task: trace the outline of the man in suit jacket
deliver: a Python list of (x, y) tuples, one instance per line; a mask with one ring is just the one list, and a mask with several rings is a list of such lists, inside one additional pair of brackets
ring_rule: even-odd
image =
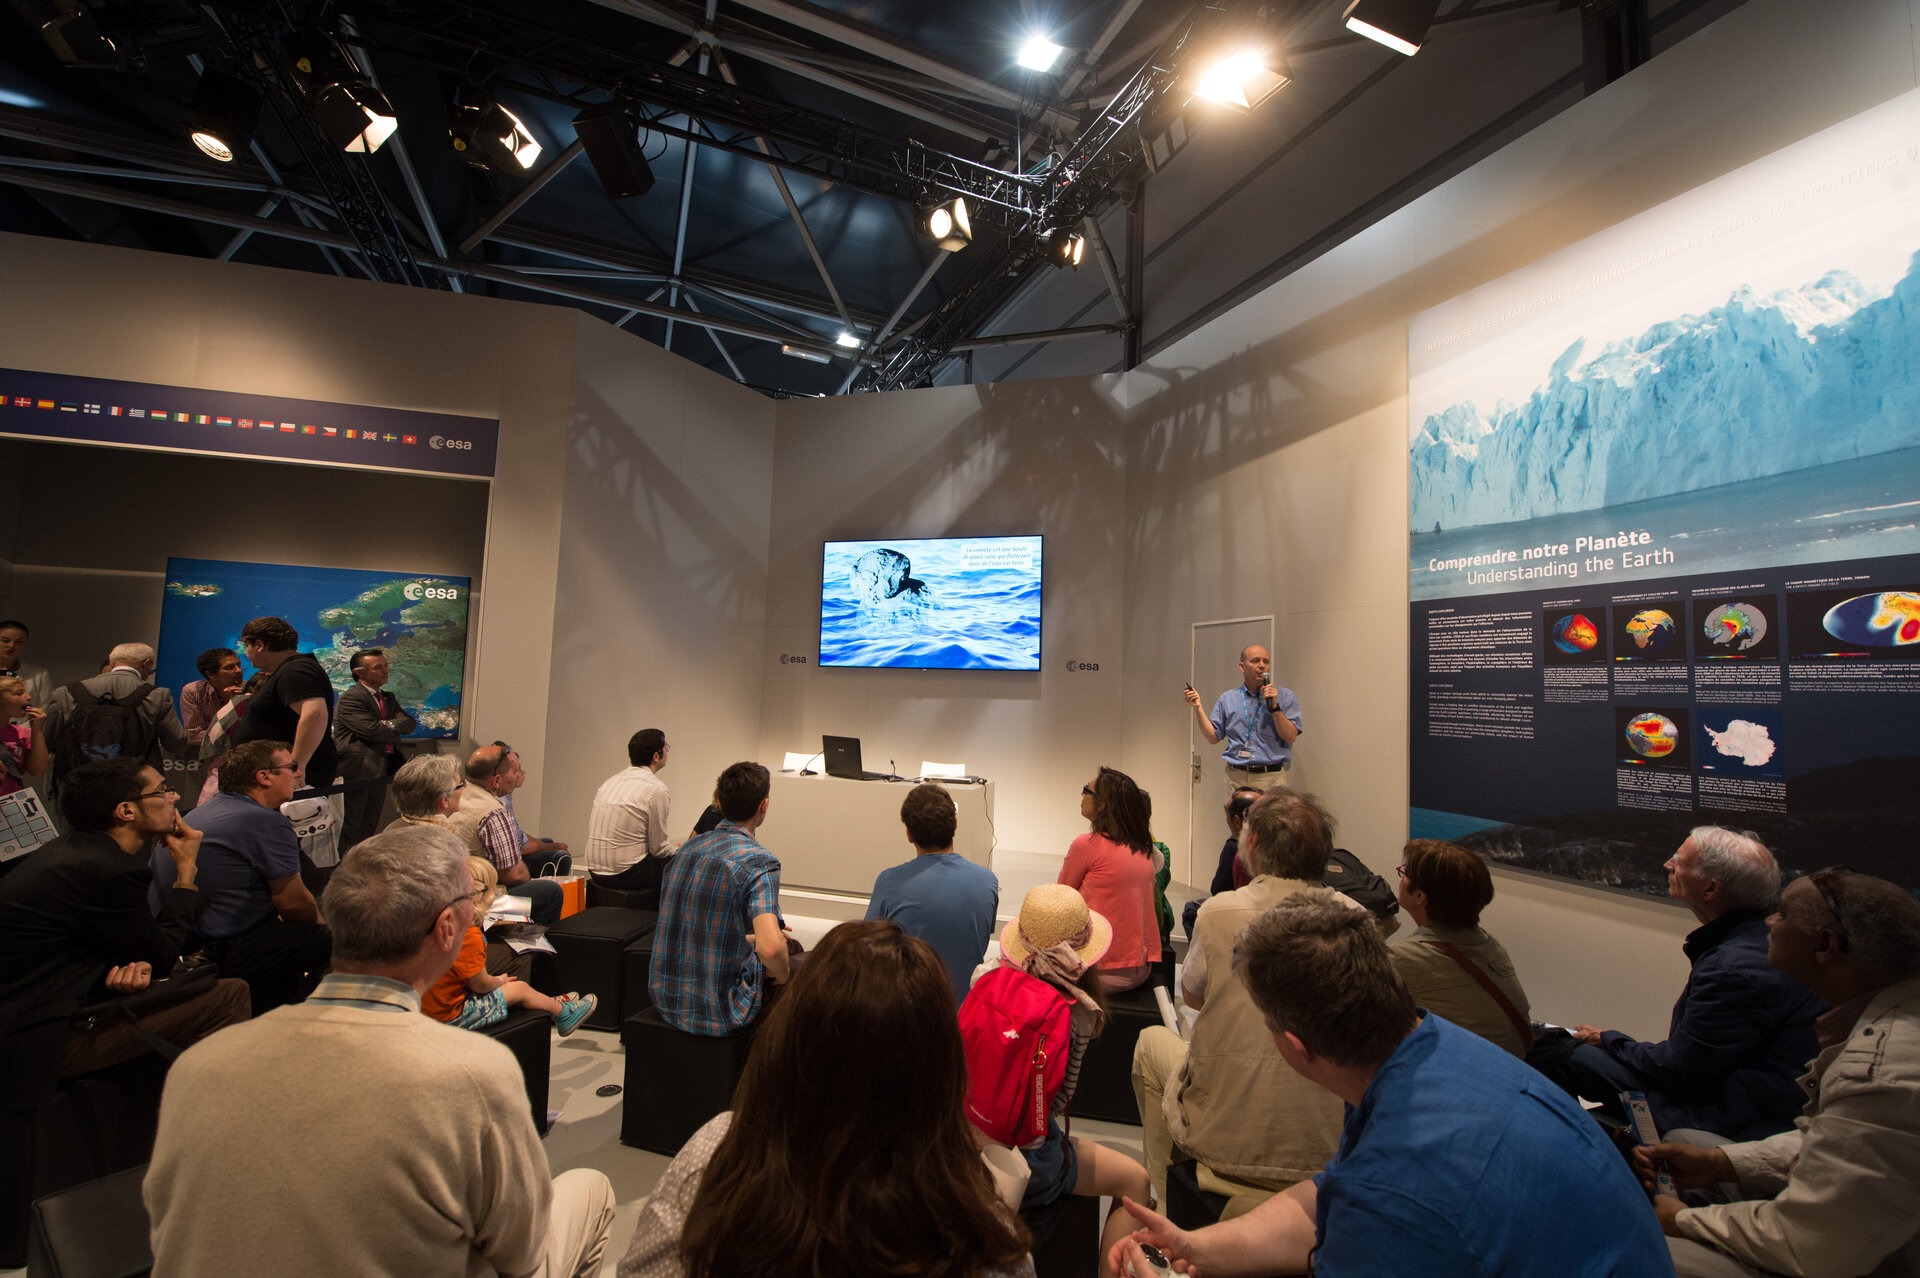
[[(383, 688), (390, 678), (390, 665), (383, 649), (358, 650), (351, 659), (350, 668), (356, 682), (340, 696), (334, 710), (332, 735), (338, 752), (338, 773), (343, 782), (391, 777), (405, 761), (396, 743), (415, 730), (416, 723)], [(385, 798), (385, 785), (349, 792), (346, 797), (346, 816), (341, 838), (342, 853), (374, 833)]]
[[(157, 770), (163, 770), (163, 754), (181, 758), (198, 758), (199, 747), (191, 742), (175, 710), (172, 692), (164, 687), (154, 686), (136, 706), (136, 715), (146, 734), (146, 749), (136, 757)], [(126, 701), (143, 684), (151, 684), (157, 660), (152, 646), (138, 642), (117, 644), (108, 655), (109, 671), (78, 683), (90, 697)], [(62, 756), (61, 741), (66, 728), (77, 710), (72, 684), (55, 688), (47, 699), (45, 729), (54, 754), (52, 770), (54, 788), (60, 787), (63, 772), (72, 766)]]

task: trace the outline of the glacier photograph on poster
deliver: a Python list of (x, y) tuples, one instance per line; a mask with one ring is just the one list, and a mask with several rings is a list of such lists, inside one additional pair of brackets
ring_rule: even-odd
[[(1920, 788), (1920, 522), (1920, 93), (1908, 93), (1416, 316), (1409, 331), (1409, 587), (1412, 660), (1411, 833), (1463, 840), (1506, 865), (1664, 895), (1663, 863), (1694, 823), (1754, 828), (1792, 869), (1840, 861), (1918, 885), (1920, 870), (1887, 844), (1888, 822), (1914, 827), (1906, 796)], [(1878, 849), (1864, 865), (1853, 833)]]

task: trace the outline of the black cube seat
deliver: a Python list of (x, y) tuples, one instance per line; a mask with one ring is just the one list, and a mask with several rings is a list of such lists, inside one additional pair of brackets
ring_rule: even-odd
[(731, 1107), (733, 1092), (751, 1051), (752, 1032), (723, 1038), (689, 1034), (669, 1026), (652, 1006), (626, 1020), (621, 1033), (626, 1062), (620, 1139), (623, 1144), (673, 1156), (706, 1121)]
[(37, 1278), (140, 1278), (150, 1272), (153, 1262), (149, 1239), (150, 1221), (141, 1192), (147, 1166), (143, 1164), (42, 1197), (34, 1202), (27, 1268)]
[(1105, 1270), (1100, 1249), (1101, 1227), (1098, 1198), (1080, 1196), (1069, 1193), (1047, 1205), (1023, 1210), (1020, 1214), (1032, 1236), (1030, 1252), (1037, 1278), (1094, 1278)]
[(1070, 1113), (1076, 1117), (1136, 1125), (1141, 1121), (1131, 1081), (1132, 1060), (1137, 1037), (1146, 1026), (1164, 1024), (1153, 981), (1141, 988), (1108, 996), (1110, 1016), (1102, 1033), (1089, 1046), (1084, 1057), (1078, 1083), (1070, 1104)]
[(622, 1025), (629, 1018), (652, 1006), (649, 984), (654, 939), (654, 933), (649, 933), (628, 945), (624, 953), (624, 969), (623, 1005), (620, 1011)]
[(589, 1029), (619, 1030), (625, 972), (624, 950), (634, 941), (653, 932), (659, 918), (656, 911), (594, 906), (562, 920), (549, 928), (545, 934), (556, 950), (558, 979), (562, 990), (595, 994), (600, 1002), (584, 1023)]
[(602, 883), (594, 875), (589, 875), (586, 884), (586, 904), (587, 908), (612, 907), (658, 911), (660, 892), (658, 886), (646, 888), (626, 889), (608, 886)]
[(504, 1019), (479, 1031), (499, 1040), (512, 1052), (522, 1072), (536, 1130), (543, 1135), (547, 1132), (550, 1089), (552, 1016), (542, 1011), (526, 1007), (510, 1008)]
[(1190, 1159), (1170, 1164), (1168, 1169), (1165, 1214), (1179, 1228), (1187, 1230), (1198, 1229), (1217, 1222), (1228, 1204), (1229, 1196), (1203, 1190), (1198, 1182), (1198, 1163)]

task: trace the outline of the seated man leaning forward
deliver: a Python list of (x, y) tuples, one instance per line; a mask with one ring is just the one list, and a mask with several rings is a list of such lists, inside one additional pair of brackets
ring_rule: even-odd
[(1692, 1143), (1664, 1143), (1636, 1153), (1644, 1182), (1652, 1186), (1657, 1158), (1684, 1192), (1733, 1183), (1743, 1199), (1713, 1203), (1704, 1195), (1656, 1197), (1655, 1204), (1680, 1275), (1720, 1278), (1781, 1274), (1802, 1278), (1872, 1275), (1882, 1278), (1920, 1274), (1920, 901), (1893, 883), (1839, 868), (1814, 873), (1788, 886), (1770, 923), (1769, 961), (1832, 1005), (1817, 1023), (1819, 1054), (1799, 1084), (1809, 1099), (1794, 1129), (1759, 1141), (1723, 1144), (1700, 1132), (1669, 1134)]
[(995, 923), (999, 886), (996, 874), (953, 851), (958, 812), (950, 794), (938, 784), (914, 786), (902, 803), (901, 818), (916, 854), (912, 860), (882, 871), (875, 883), (865, 919), (889, 919), (933, 947), (944, 965), (957, 1006), (966, 996), (974, 969), (982, 960)]
[(685, 843), (669, 862), (664, 880), (648, 992), (663, 1019), (674, 1028), (697, 1035), (725, 1036), (745, 1031), (764, 1013), (776, 991), (789, 980), (792, 959), (779, 914), (780, 862), (756, 840), (769, 808), (770, 776), (765, 766), (745, 760), (729, 766), (719, 777), (715, 797), (723, 817), (718, 827)]
[(1288, 1067), (1347, 1104), (1339, 1151), (1322, 1171), (1233, 1220), (1189, 1232), (1128, 1199), (1124, 1206), (1144, 1227), (1109, 1250), (1112, 1275), (1151, 1272), (1138, 1244), (1145, 1242), (1204, 1276), (1311, 1272), (1321, 1278), (1380, 1278), (1387, 1275), (1458, 1278), (1547, 1273), (1568, 1278), (1656, 1278), (1673, 1273), (1652, 1208), (1600, 1128), (1564, 1093), (1498, 1047), (1414, 1006), (1369, 915), (1321, 890), (1280, 903), (1251, 922), (1235, 947), (1233, 967), (1270, 1029), (1272, 1043)]
[(1693, 1128), (1737, 1140), (1757, 1139), (1790, 1128), (1804, 1098), (1795, 1081), (1816, 1051), (1814, 1021), (1826, 1006), (1800, 982), (1769, 964), (1766, 917), (1779, 890), (1780, 874), (1774, 857), (1756, 836), (1709, 825), (1695, 828), (1667, 863), (1670, 895), (1690, 908), (1700, 925), (1687, 935), (1683, 948), (1693, 967), (1673, 1011), (1667, 1039), (1650, 1044), (1619, 1032), (1576, 1023), (1567, 1034), (1542, 1035), (1529, 1050), (1528, 1060), (1573, 1095), (1601, 1104), (1624, 1121), (1618, 1093), (1634, 1089), (1646, 1093), (1658, 1129)]
[(150, 1216), (155, 1273), (209, 1275), (381, 1274), (452, 1278), (481, 1273), (567, 1278), (597, 1273), (615, 1211), (611, 1186), (602, 1172), (579, 1168), (551, 1178), (514, 1057), (500, 1042), (419, 1015), (421, 996), (453, 962), (472, 919), (474, 899), (465, 851), (446, 830), (409, 827), (385, 832), (352, 848), (334, 873), (322, 898), (334, 934), (334, 969), (310, 998), (217, 1034), (182, 1054), (168, 1075), (144, 1197)]
[[(1174, 1145), (1200, 1163), (1206, 1189), (1247, 1197), (1278, 1191), (1316, 1174), (1338, 1147), (1342, 1116), (1340, 1099), (1291, 1071), (1271, 1049), (1271, 1035), (1232, 963), (1234, 942), (1251, 920), (1275, 904), (1316, 891), (1332, 849), (1332, 819), (1313, 796), (1281, 788), (1248, 808), (1241, 826), (1241, 858), (1255, 875), (1246, 887), (1222, 892), (1202, 904), (1181, 980), (1183, 1000), (1199, 1011), (1188, 1043), (1161, 1025), (1144, 1028), (1136, 1042), (1132, 1080), (1141, 1115), (1145, 1160), (1157, 1193), (1164, 1198), (1166, 1173)], [(1347, 897), (1333, 897), (1359, 911)]]
[(529, 898), (534, 923), (549, 924), (559, 921), (565, 895), (560, 883), (534, 877), (526, 858), (566, 849), (564, 844), (532, 838), (520, 828), (513, 806), (513, 795), (524, 783), (527, 775), (516, 750), (498, 741), (473, 751), (466, 764), (467, 785), (458, 806), (446, 813), (452, 829), (462, 840), (470, 855), (484, 857), (496, 867), (502, 892)]

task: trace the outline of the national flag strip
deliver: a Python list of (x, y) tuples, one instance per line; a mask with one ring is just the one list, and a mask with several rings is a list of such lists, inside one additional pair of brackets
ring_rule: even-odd
[(391, 433), (387, 433), (382, 436), (383, 441), (388, 443), (397, 442), (397, 437)]
[(417, 436), (411, 435), (402, 435), (402, 442), (406, 445), (416, 445), (418, 441)]
[(278, 430), (284, 433), (293, 433), (297, 431), (296, 424), (289, 422), (278, 423)]
[(255, 425), (253, 419), (240, 418), (237, 423), (237, 427), (243, 429), (253, 429)]
[(111, 407), (110, 411), (110, 415), (118, 417), (124, 415), (124, 410), (122, 406), (116, 405)]
[(194, 420), (196, 424), (202, 425), (211, 424), (211, 417), (207, 414), (196, 414)]
[(102, 412), (102, 405), (94, 403), (85, 403), (82, 407), (82, 411), (89, 414), (98, 415)]
[(140, 408), (130, 408), (127, 415), (134, 418), (145, 418), (147, 414), (147, 410)]
[[(338, 427), (321, 427), (321, 433), (323, 437), (336, 437), (338, 434)], [(348, 436), (351, 437), (351, 431)]]
[(37, 409), (44, 410), (53, 410), (56, 406), (55, 401), (48, 399), (38, 399), (35, 405)]
[(31, 397), (21, 396), (16, 396), (13, 400), (13, 406), (23, 408), (29, 408), (33, 406), (33, 401)]
[(148, 417), (163, 420), (169, 419), (171, 415), (168, 410), (148, 410)]
[(317, 433), (317, 426), (310, 425), (303, 425), (300, 430), (300, 434), (311, 436)]
[(60, 402), (58, 411), (78, 413), (80, 407), (78, 402)]
[(230, 426), (234, 425), (235, 418), (227, 416), (215, 416), (214, 423), (219, 426)]

